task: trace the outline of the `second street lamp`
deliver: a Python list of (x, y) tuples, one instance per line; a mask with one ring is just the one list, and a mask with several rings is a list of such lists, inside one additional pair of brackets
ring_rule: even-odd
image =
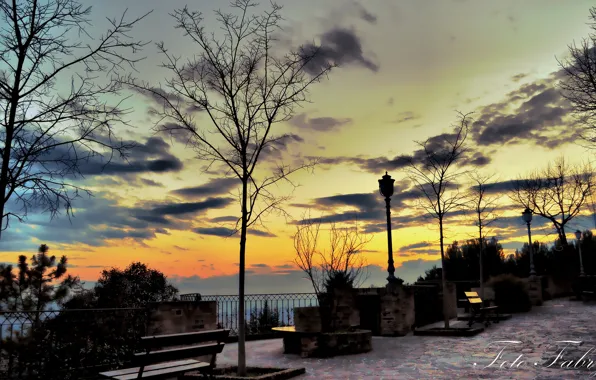
[(584, 271), (582, 254), (581, 247), (581, 242), (582, 234), (580, 230), (576, 230), (575, 235), (577, 240), (577, 244), (580, 262), (580, 276), (584, 276), (585, 275)]
[(386, 205), (387, 230), (388, 238), (388, 265), (387, 270), (389, 274), (387, 278), (388, 282), (392, 283), (396, 281), (396, 278), (394, 274), (395, 270), (393, 257), (392, 246), (392, 234), (390, 214), (390, 199), (393, 194), (394, 190), (394, 184), (395, 180), (391, 178), (391, 176), (386, 173), (382, 178), (378, 180), (380, 193), (384, 196)]
[(531, 237), (531, 230), (530, 226), (532, 219), (532, 212), (533, 211), (528, 208), (526, 208), (522, 213), (522, 217), (525, 222), (526, 222), (529, 242), (530, 265), (530, 276), (534, 276), (536, 273), (534, 268), (533, 253), (533, 249)]

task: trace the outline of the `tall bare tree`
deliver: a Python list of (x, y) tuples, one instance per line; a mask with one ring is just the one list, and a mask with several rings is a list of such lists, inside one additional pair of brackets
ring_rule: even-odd
[(588, 143), (591, 148), (596, 148), (596, 6), (590, 9), (590, 25), (592, 32), (578, 44), (574, 42), (568, 46), (569, 53), (569, 57), (563, 60), (558, 62), (563, 71), (564, 77), (559, 84), (562, 95), (571, 102), (573, 109), (575, 115), (584, 126), (582, 136)]
[(497, 206), (497, 202), (500, 197), (497, 195), (489, 195), (487, 191), (491, 183), (494, 179), (495, 175), (485, 175), (478, 173), (472, 173), (469, 177), (473, 184), (470, 190), (470, 207), (473, 211), (475, 225), (478, 229), (479, 253), (479, 274), (481, 298), (484, 298), (484, 274), (483, 261), (484, 245), (487, 227), (497, 219), (495, 212)]
[(133, 68), (138, 59), (133, 56), (144, 44), (129, 38), (128, 33), (144, 16), (126, 20), (126, 11), (119, 19), (111, 19), (109, 29), (95, 40), (89, 35), (91, 7), (85, 7), (76, 0), (6, 0), (0, 2), (0, 140), (0, 231), (7, 229), (12, 218), (23, 221), (29, 209), (35, 207), (51, 213), (52, 217), (63, 207), (70, 216), (71, 202), (83, 189), (66, 178), (78, 177), (81, 162), (95, 155), (105, 156), (108, 162), (114, 154), (124, 154), (130, 145), (116, 142), (114, 138), (114, 126), (123, 123), (126, 110), (121, 107), (121, 101), (114, 104), (108, 103), (108, 99), (116, 95), (121, 87), (116, 77), (109, 76), (127, 68)]
[(549, 220), (552, 224), (558, 236), (558, 240), (562, 246), (568, 246), (565, 229), (567, 224), (581, 212), (583, 208), (587, 207), (594, 184), (594, 176), (591, 164), (569, 165), (564, 158), (560, 157), (543, 169), (533, 172), (526, 178), (519, 178), (512, 190), (511, 198), (523, 207), (531, 209), (533, 213)]
[[(284, 212), (280, 205), (290, 197), (274, 195), (269, 189), (283, 181), (290, 183), (289, 176), (299, 170), (313, 166), (314, 162), (303, 162), (292, 165), (283, 164), (280, 159), (274, 168), (264, 166), (263, 156), (283, 147), (292, 136), (285, 134), (274, 134), (275, 127), (293, 116), (296, 107), (307, 100), (309, 86), (321, 80), (333, 66), (325, 63), (317, 75), (311, 75), (317, 48), (298, 48), (295, 52), (276, 44), (275, 37), (280, 28), (281, 7), (272, 2), (270, 10), (260, 14), (251, 14), (252, 9), (258, 5), (250, 0), (235, 0), (230, 3), (235, 13), (215, 12), (215, 18), (221, 26), (221, 37), (205, 31), (203, 15), (186, 7), (175, 11), (172, 15), (177, 25), (192, 42), (198, 53), (185, 62), (168, 51), (162, 42), (157, 45), (165, 60), (162, 66), (174, 75), (165, 82), (165, 86), (155, 87), (148, 83), (139, 82), (130, 77), (121, 79), (136, 90), (160, 101), (160, 107), (152, 112), (161, 118), (156, 126), (159, 130), (183, 136), (196, 153), (198, 159), (206, 161), (210, 168), (214, 163), (222, 173), (231, 174), (239, 179), (240, 193), (239, 304), (238, 313), (238, 375), (246, 375), (245, 339), (245, 257), (248, 229), (270, 210)], [(195, 117), (202, 114), (207, 120), (199, 127)]]
[[(442, 269), (442, 285), (445, 295), (446, 287), (445, 256), (444, 243), (444, 219), (447, 214), (465, 203), (466, 195), (460, 188), (457, 182), (464, 172), (457, 169), (457, 164), (466, 152), (465, 143), (469, 128), (469, 114), (459, 113), (459, 123), (453, 126), (453, 132), (434, 137), (423, 142), (417, 142), (421, 149), (419, 154), (412, 156), (409, 161), (406, 171), (417, 189), (422, 194), (418, 204), (433, 218), (436, 219), (439, 227), (440, 246)], [(446, 297), (443, 296), (443, 309), (445, 328), (449, 328)]]

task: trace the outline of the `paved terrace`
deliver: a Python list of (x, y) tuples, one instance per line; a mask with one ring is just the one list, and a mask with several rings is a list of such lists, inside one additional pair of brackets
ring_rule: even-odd
[[(282, 339), (247, 342), (247, 362), (248, 366), (295, 367), (306, 367), (306, 374), (295, 379), (397, 379), (401, 380), (434, 379), (596, 379), (596, 326), (596, 304), (561, 299), (546, 302), (542, 307), (534, 307), (530, 313), (514, 314), (511, 319), (492, 325), (478, 335), (467, 338), (423, 337), (410, 335), (396, 338), (373, 337), (373, 349), (370, 353), (324, 359), (303, 359), (296, 355), (283, 355)], [(237, 344), (228, 344), (217, 360), (219, 366), (235, 364), (237, 359)], [(492, 341), (522, 341), (505, 349), (502, 358), (491, 365), (503, 345), (487, 347)], [(583, 345), (565, 348), (562, 358), (555, 360), (562, 347), (554, 347), (555, 342), (565, 340), (581, 341)], [(570, 359), (580, 359), (586, 352), (583, 369), (562, 369), (561, 364)], [(510, 363), (521, 354), (522, 363), (512, 368)], [(508, 363), (501, 368), (497, 368), (505, 359)], [(595, 361), (588, 369), (589, 359)]]

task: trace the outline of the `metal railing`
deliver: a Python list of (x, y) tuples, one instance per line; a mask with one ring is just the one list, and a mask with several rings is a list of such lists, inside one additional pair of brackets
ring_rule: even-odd
[[(295, 307), (318, 306), (318, 301), (315, 293), (287, 293), (283, 294), (249, 294), (245, 295), (245, 307), (247, 326), (247, 335), (257, 335), (271, 327), (280, 326), (289, 326), (293, 325), (293, 311)], [(196, 301), (199, 297), (203, 301), (216, 301), (217, 309), (217, 322), (219, 327), (225, 328), (231, 330), (230, 335), (237, 335), (238, 329), (238, 313), (239, 297), (236, 295), (199, 295), (198, 293), (180, 294), (181, 301)], [(264, 320), (267, 326), (261, 326)]]

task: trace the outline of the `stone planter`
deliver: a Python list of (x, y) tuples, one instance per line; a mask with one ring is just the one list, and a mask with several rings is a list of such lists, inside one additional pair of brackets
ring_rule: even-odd
[(322, 331), (321, 319), (320, 315), (320, 311), (318, 306), (312, 306), (310, 307), (298, 307), (294, 308), (294, 325), (297, 332), (317, 333)]

